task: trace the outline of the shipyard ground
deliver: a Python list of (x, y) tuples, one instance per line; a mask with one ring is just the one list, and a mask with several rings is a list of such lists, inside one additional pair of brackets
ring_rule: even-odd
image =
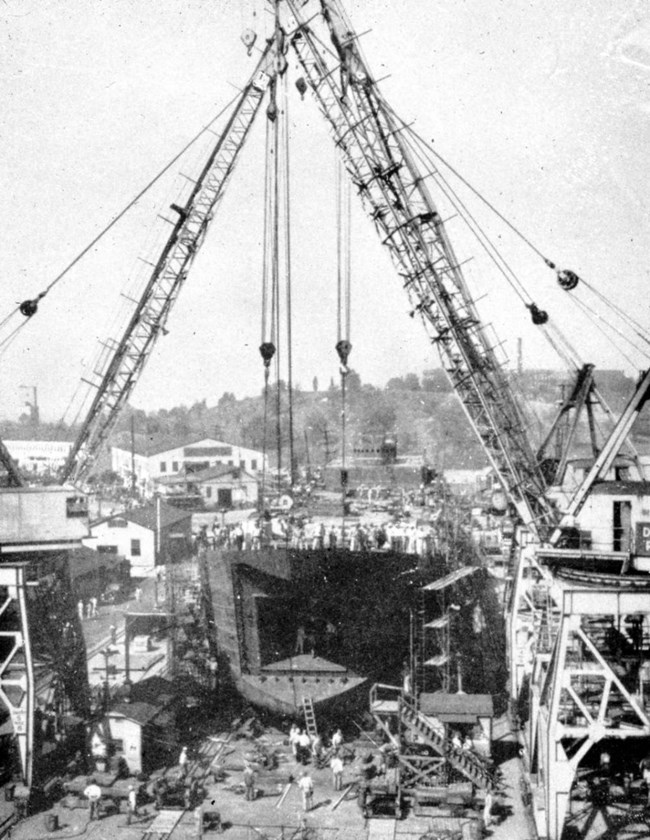
[[(268, 728), (258, 739), (238, 738), (222, 733), (205, 738), (190, 766), (190, 774), (201, 780), (207, 792), (203, 804), (192, 810), (157, 810), (152, 802), (143, 804), (138, 815), (129, 826), (125, 812), (105, 813), (99, 820), (89, 821), (87, 805), (82, 799), (75, 808), (65, 807), (66, 798), (47, 810), (26, 818), (13, 826), (12, 840), (79, 837), (132, 840), (188, 840), (199, 837), (199, 813), (219, 812), (223, 829), (220, 835), (231, 840), (243, 840), (303, 837), (343, 840), (358, 838), (399, 838), (403, 840), (417, 840), (421, 837), (471, 839), (485, 836), (500, 840), (533, 840), (535, 836), (529, 816), (521, 801), (521, 766), (505, 720), (498, 722), (496, 735), (500, 742), (512, 746), (501, 753), (512, 755), (501, 764), (504, 781), (502, 792), (494, 799), (492, 823), (482, 834), (477, 812), (452, 813), (441, 809), (435, 814), (416, 816), (408, 808), (403, 819), (364, 819), (357, 804), (354, 788), (337, 804), (341, 794), (334, 790), (330, 769), (309, 769), (315, 785), (313, 807), (307, 814), (303, 812), (300, 792), (295, 781), (286, 790), (290, 779), (298, 779), (303, 768), (293, 758), (284, 733)], [(243, 782), (244, 760), (257, 745), (263, 745), (279, 757), (277, 769), (258, 772), (256, 778), (257, 795), (255, 801), (245, 801)], [(354, 782), (360, 757), (373, 747), (367, 740), (350, 744), (357, 757), (345, 767), (343, 790)], [(177, 768), (168, 768), (164, 774), (171, 779), (178, 773)], [(203, 837), (218, 836), (214, 830), (205, 830)], [(212, 770), (219, 767), (219, 781), (214, 781)], [(10, 808), (12, 804), (3, 802), (2, 809)]]

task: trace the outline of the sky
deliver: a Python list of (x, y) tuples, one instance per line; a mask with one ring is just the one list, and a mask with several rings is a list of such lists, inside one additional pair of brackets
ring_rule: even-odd
[[(647, 328), (650, 237), (650, 15), (644, 2), (538, 0), (516, 4), (478, 0), (350, 0), (346, 5), (373, 73), (389, 103), (551, 260), (576, 272)], [(253, 27), (261, 44), (271, 19), (258, 0), (5, 0), (0, 5), (0, 163), (3, 191), (0, 213), (3, 277), (0, 286), (0, 322), (21, 301), (42, 291), (169, 160), (235, 95), (255, 66), (239, 37)], [(226, 390), (240, 397), (259, 393), (263, 386), (260, 344), (265, 119), (259, 118), (204, 245), (168, 322), (169, 334), (158, 343), (130, 402), (148, 411), (204, 399), (212, 406)], [(195, 171), (214, 136), (208, 135), (42, 300), (38, 312), (0, 353), (0, 417), (16, 418), (24, 409), (25, 386), (36, 387), (44, 419), (76, 418), (98, 352), (117, 331), (147, 268), (140, 258), (152, 260), (162, 245), (166, 223), (160, 220), (185, 175)], [(336, 377), (335, 151), (314, 103), (295, 94), (291, 100), (294, 383), (310, 389), (315, 376), (323, 387)], [(437, 356), (418, 322), (408, 317), (410, 305), (369, 221), (355, 204), (352, 221), (351, 365), (364, 381), (383, 386), (389, 378), (438, 366)], [(648, 365), (644, 354), (624, 343), (603, 303), (579, 290), (600, 319), (597, 329), (557, 286), (554, 275), (509, 229), (484, 216), (491, 233), (520, 273), (527, 290), (586, 362), (630, 372)], [(508, 365), (515, 366), (519, 337), (526, 367), (562, 367), (513, 290), (477, 259), (468, 264), (468, 281), (482, 317)], [(474, 253), (459, 220), (451, 219), (447, 228), (463, 259)]]

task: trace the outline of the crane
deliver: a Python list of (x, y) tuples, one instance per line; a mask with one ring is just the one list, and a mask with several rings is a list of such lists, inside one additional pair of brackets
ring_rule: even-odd
[(345, 167), (396, 268), (406, 292), (440, 354), (441, 360), (468, 418), (524, 523), (540, 538), (558, 522), (556, 513), (546, 494), (547, 483), (527, 437), (523, 414), (510, 388), (505, 373), (481, 323), (462, 270), (425, 178), (401, 134), (402, 126), (381, 94), (358, 46), (358, 39), (338, 1), (322, 0), (318, 18), (324, 21), (335, 50), (326, 50), (294, 0), (281, 6), (284, 15), (282, 36), (270, 39), (185, 207), (171, 207), (179, 215), (121, 339), (110, 343), (110, 359), (102, 372), (92, 404), (63, 469), (62, 480), (79, 481), (86, 474), (130, 394), (160, 334), (209, 225), (272, 78), (286, 63), (282, 52), (292, 46), (309, 85), (343, 159)]
[(269, 42), (260, 57), (256, 67), (236, 103), (233, 111), (193, 188), (185, 206), (171, 205), (177, 218), (134, 311), (120, 339), (111, 342), (105, 370), (99, 371), (100, 381), (92, 403), (63, 468), (61, 480), (78, 482), (86, 475), (114, 425), (165, 326), (166, 321), (204, 238), (264, 97), (264, 92), (275, 71), (273, 42)]

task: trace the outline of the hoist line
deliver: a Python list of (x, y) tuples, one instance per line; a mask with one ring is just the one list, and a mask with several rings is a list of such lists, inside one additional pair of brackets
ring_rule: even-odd
[(595, 287), (587, 281), (581, 278), (581, 282), (597, 297), (610, 308), (616, 312), (622, 320), (630, 322), (642, 332), (635, 330), (635, 334), (644, 341), (650, 344), (650, 339), (643, 332), (644, 329), (642, 325), (629, 315), (613, 301), (611, 301), (601, 292)]
[(279, 190), (280, 170), (279, 163), (280, 141), (279, 127), (280, 123), (277, 113), (277, 75), (272, 83), (271, 92), (272, 103), (276, 110), (276, 116), (272, 123), (272, 129), (274, 138), (273, 181), (273, 218), (272, 241), (272, 303), (276, 352), (275, 357), (276, 393), (276, 423), (277, 479), (279, 488), (282, 463), (281, 417), (281, 395), (280, 382), (281, 378), (280, 351), (281, 336), (280, 323), (280, 254), (279, 218), (280, 198)]
[(0, 342), (0, 355), (4, 354), (11, 344), (12, 344), (21, 328), (28, 322), (24, 321), (19, 323), (7, 337)]
[[(268, 305), (269, 265), (270, 256), (269, 252), (270, 206), (270, 171), (268, 165), (265, 170), (264, 193), (264, 206), (262, 270), (262, 301), (261, 324), (261, 345), (272, 340), (267, 331), (268, 323)], [(267, 127), (265, 145), (265, 162), (270, 159), (272, 144), (272, 140), (269, 121)]]
[[(445, 166), (478, 198), (536, 254), (550, 267), (552, 263), (530, 239), (506, 217), (484, 196), (454, 167), (417, 132), (407, 124), (391, 109), (391, 112), (395, 118), (412, 137), (416, 139), (439, 161)], [(615, 301), (610, 299), (582, 277), (580, 277), (580, 282), (610, 308), (614, 310), (621, 318), (634, 324), (641, 333), (636, 334), (650, 344), (650, 340), (643, 333), (643, 326), (618, 305)]]
[(291, 224), (290, 153), (289, 121), (287, 85), (286, 72), (281, 78), (282, 86), (281, 131), (282, 137), (283, 167), (284, 250), (285, 264), (287, 341), (287, 377), (288, 399), (289, 449), (289, 466), (292, 487), (295, 482), (294, 423), (293, 408), (292, 322)]
[(620, 354), (626, 361), (634, 367), (636, 362), (629, 356), (603, 327), (597, 321), (601, 321), (620, 336), (624, 340), (631, 344), (639, 353), (646, 358), (650, 358), (649, 354), (645, 351), (633, 344), (629, 338), (628, 338), (586, 303), (576, 297), (576, 304), (582, 309), (584, 314), (609, 342)]
[[(493, 264), (523, 303), (528, 306), (532, 299), (525, 287), (507, 261), (503, 256), (463, 201), (437, 167), (433, 164), (435, 170), (430, 173), (440, 189), (464, 220), (468, 228)], [(580, 368), (579, 356), (559, 329), (555, 325), (555, 329), (565, 346), (563, 350), (557, 341), (552, 339), (548, 331), (543, 330), (543, 334), (551, 347), (571, 372)], [(414, 154), (424, 163), (429, 163), (424, 154), (428, 150), (426, 146), (421, 150), (409, 144)]]
[(202, 135), (211, 129), (214, 123), (232, 106), (241, 94), (237, 93), (221, 110), (218, 114), (199, 130), (188, 142), (123, 208), (61, 272), (53, 279), (37, 297), (36, 301), (42, 299), (123, 217), (157, 182)]

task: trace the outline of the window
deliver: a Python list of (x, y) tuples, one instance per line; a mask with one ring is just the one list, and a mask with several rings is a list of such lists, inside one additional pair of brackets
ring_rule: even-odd
[(206, 498), (210, 499), (212, 496), (212, 487), (208, 486), (206, 486), (205, 491)]
[(141, 543), (140, 539), (131, 539), (131, 556), (141, 556)]
[(67, 518), (71, 518), (88, 517), (88, 508), (87, 499), (82, 496), (66, 497), (66, 514)]
[(245, 465), (245, 460), (240, 460), (239, 465), (240, 468), (245, 469), (246, 463)]
[(172, 464), (172, 472), (177, 473), (179, 470), (179, 462), (177, 461), (173, 461)]
[(253, 470), (257, 470), (257, 461), (256, 459), (252, 459), (251, 462), (251, 469)]
[(98, 545), (97, 548), (98, 553), (103, 554), (109, 554), (118, 555), (118, 549), (117, 545)]
[(159, 468), (160, 473), (164, 473), (167, 471), (167, 467), (166, 462), (160, 462), (160, 470)]
[(109, 528), (126, 528), (128, 524), (126, 520), (122, 518), (114, 518), (107, 523)]
[(235, 463), (231, 460), (229, 460), (228, 463), (229, 466), (233, 466), (234, 464)]

